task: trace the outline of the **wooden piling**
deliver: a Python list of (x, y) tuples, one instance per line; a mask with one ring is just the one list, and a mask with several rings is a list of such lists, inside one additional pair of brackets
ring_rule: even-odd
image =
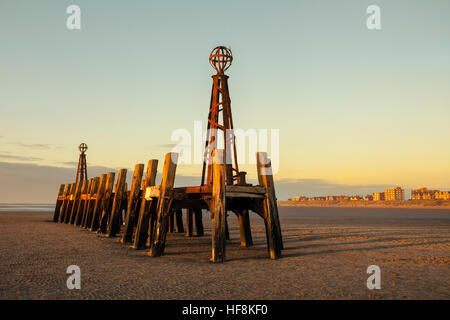
[(70, 216), (66, 219), (65, 223), (69, 223), (72, 224), (75, 218), (76, 212), (77, 208), (78, 210), (78, 205), (81, 193), (81, 189), (84, 182), (85, 181), (80, 181), (76, 183), (76, 187), (72, 202), (72, 208), (71, 206)]
[(272, 260), (281, 257), (282, 241), (281, 229), (279, 223), (278, 210), (276, 200), (271, 164), (270, 160), (265, 152), (257, 152), (257, 167), (259, 184), (266, 188), (266, 196), (263, 202), (266, 233), (269, 255)]
[(82, 200), (76, 216), (75, 219), (75, 225), (79, 226), (83, 226), (84, 221), (85, 219), (85, 215), (87, 206), (91, 192), (94, 179), (89, 179), (88, 182), (87, 187), (84, 194), (82, 190)]
[(184, 230), (182, 218), (182, 211), (183, 210), (179, 209), (175, 211), (175, 232), (178, 233), (184, 233)]
[(192, 237), (193, 235), (193, 219), (194, 209), (192, 208), (188, 208), (186, 212), (186, 232), (185, 236), (188, 237)]
[(175, 228), (174, 227), (175, 214), (174, 210), (171, 210), (170, 214), (169, 212), (168, 223), (168, 232), (170, 233), (174, 233)]
[(198, 209), (194, 209), (194, 216), (196, 231), (196, 236), (202, 236), (204, 235), (204, 231), (202, 217), (202, 210), (197, 208)]
[(158, 200), (156, 225), (153, 231), (152, 229), (153, 235), (149, 255), (156, 257), (161, 255), (164, 253), (168, 219), (168, 214), (170, 213), (172, 200), (169, 195), (174, 186), (175, 176), (178, 158), (178, 153), (167, 153), (165, 157), (160, 190), (160, 196)]
[(58, 194), (55, 206), (54, 214), (53, 218), (53, 222), (57, 222), (59, 217), (61, 207), (63, 200), (59, 198), (62, 197), (64, 195), (65, 189), (65, 184), (61, 184), (59, 188)]
[(74, 183), (73, 186), (69, 201), (66, 210), (63, 223), (67, 223), (69, 222), (72, 211), (73, 206), (77, 191), (79, 183)]
[[(113, 185), (114, 187), (115, 173), (110, 171), (107, 176), (104, 194), (101, 200), (100, 204), (100, 208), (98, 208), (98, 220), (93, 220), (93, 224), (90, 231), (96, 231), (96, 230), (100, 233), (106, 233), (107, 229), (107, 225), (109, 218), (109, 214), (111, 209), (112, 203)], [(98, 223), (98, 226), (95, 225)]]
[(67, 190), (67, 194), (65, 194), (65, 198), (62, 205), (59, 218), (59, 222), (62, 223), (64, 222), (66, 213), (68, 211), (68, 207), (70, 202), (70, 199), (75, 187), (75, 183), (71, 183), (68, 188)]
[(141, 182), (144, 168), (144, 164), (136, 164), (133, 175), (132, 185), (130, 190), (128, 199), (124, 230), (123, 235), (121, 241), (123, 243), (131, 242), (133, 238), (133, 233), (136, 217), (136, 213), (138, 204)]
[[(94, 208), (95, 210), (95, 205), (96, 201), (95, 196), (98, 192), (100, 182), (100, 178), (98, 177), (93, 178), (93, 179), (89, 193), (87, 196), (88, 198), (85, 204), (85, 205), (83, 213), (83, 218), (81, 221), (81, 226), (84, 228), (88, 228), (90, 227), (90, 223), (92, 219)], [(104, 174), (100, 176), (105, 176)]]
[(115, 192), (110, 218), (107, 227), (107, 233), (108, 237), (114, 237), (120, 230), (120, 219), (119, 215), (121, 215), (122, 203), (126, 192), (125, 188), (127, 169), (120, 169), (119, 172)]
[(230, 240), (230, 235), (228, 225), (228, 215), (226, 212), (225, 217), (225, 238), (226, 240)]
[(83, 205), (86, 199), (82, 199), (87, 195), (88, 185), (89, 184), (90, 184), (92, 179), (88, 180), (83, 180), (81, 186), (80, 195), (76, 201), (73, 210), (74, 214), (72, 215), (70, 220), (70, 224), (74, 224), (76, 225), (77, 218), (79, 218), (84, 207)]
[(237, 215), (240, 232), (241, 244), (242, 247), (249, 247), (253, 245), (253, 242), (251, 232), (250, 224), (249, 213), (248, 209), (244, 209), (239, 211)]
[[(103, 195), (104, 195), (107, 176), (106, 174), (101, 174), (96, 190), (93, 188), (90, 189), (89, 194), (90, 201), (83, 215), (82, 226), (83, 227), (92, 231), (92, 226), (94, 219), (97, 219), (97, 229), (98, 227), (98, 218), (99, 214), (97, 213), (99, 210)], [(91, 212), (91, 216), (88, 214), (90, 210), (89, 205), (92, 209)]]
[(146, 176), (143, 182), (143, 193), (139, 213), (138, 222), (136, 228), (134, 240), (133, 248), (138, 249), (144, 248), (148, 237), (149, 223), (149, 216), (153, 200), (146, 200), (145, 197), (146, 188), (155, 185), (157, 170), (158, 160), (153, 159), (153, 160), (148, 161), (147, 167)]
[(212, 217), (212, 254), (211, 261), (215, 263), (220, 263), (225, 261), (225, 222), (226, 208), (225, 185), (225, 166), (223, 163), (223, 150), (214, 149), (213, 175), (212, 196), (210, 210)]

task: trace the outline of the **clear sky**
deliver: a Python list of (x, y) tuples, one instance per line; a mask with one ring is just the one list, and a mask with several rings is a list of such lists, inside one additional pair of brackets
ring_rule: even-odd
[[(59, 183), (66, 183), (69, 175), (75, 175), (74, 163), (78, 156), (77, 147), (80, 142), (88, 143), (88, 167), (131, 168), (152, 158), (162, 159), (171, 149), (171, 133), (178, 128), (193, 129), (194, 120), (206, 120), (210, 97), (212, 69), (208, 62), (209, 51), (217, 45), (230, 46), (235, 60), (228, 72), (235, 128), (280, 129), (279, 170), (275, 177), (282, 189), (279, 199), (300, 194), (317, 195), (327, 193), (370, 192), (395, 185), (411, 188), (425, 186), (450, 189), (450, 40), (450, 1), (379, 1), (351, 0), (307, 1), (79, 1), (42, 1), (0, 0), (0, 202), (52, 202)], [(366, 7), (376, 3), (381, 9), (381, 30), (371, 31), (366, 28)], [(66, 29), (66, 8), (72, 4), (80, 5), (82, 30)], [(182, 165), (177, 172), (188, 177), (200, 175), (199, 166)], [(30, 190), (29, 179), (39, 187), (42, 181), (45, 191)], [(254, 179), (255, 169), (252, 165), (245, 168)]]

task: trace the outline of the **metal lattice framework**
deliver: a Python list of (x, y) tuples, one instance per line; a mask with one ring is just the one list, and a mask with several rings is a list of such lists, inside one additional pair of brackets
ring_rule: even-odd
[(85, 180), (88, 180), (87, 175), (87, 169), (86, 156), (85, 152), (87, 151), (88, 147), (85, 143), (81, 143), (78, 148), (81, 153), (80, 154), (76, 178), (76, 182), (81, 182)]
[(224, 147), (224, 157), (226, 172), (226, 184), (231, 185), (236, 181), (238, 185), (242, 177), (239, 173), (234, 133), (233, 130), (233, 123), (231, 109), (231, 103), (228, 85), (228, 76), (223, 73), (230, 67), (233, 60), (231, 50), (222, 46), (218, 46), (212, 50), (209, 60), (212, 67), (216, 70), (217, 74), (212, 76), (213, 82), (210, 106), (208, 118), (207, 134), (205, 148), (201, 185), (212, 185), (212, 179), (213, 151), (218, 148), (219, 130), (223, 131)]

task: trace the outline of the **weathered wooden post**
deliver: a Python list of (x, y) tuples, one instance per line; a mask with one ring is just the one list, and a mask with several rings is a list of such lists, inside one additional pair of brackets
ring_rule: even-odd
[(136, 164), (134, 171), (133, 178), (128, 200), (127, 207), (124, 230), (123, 235), (121, 241), (123, 243), (131, 242), (133, 237), (133, 233), (136, 217), (136, 213), (138, 205), (141, 182), (144, 168), (144, 164)]
[(115, 172), (111, 172), (107, 174), (107, 179), (105, 187), (105, 192), (103, 197), (101, 200), (99, 211), (98, 228), (94, 228), (97, 220), (93, 220), (93, 224), (92, 231), (96, 230), (100, 233), (106, 233), (107, 229), (107, 225), (109, 218), (108, 214), (110, 211), (112, 203), (112, 196), (115, 177)]
[(100, 220), (102, 216), (103, 210), (103, 205), (105, 201), (106, 195), (106, 187), (107, 185), (112, 187), (114, 183), (114, 179), (115, 173), (110, 171), (107, 175), (103, 174), (100, 176), (100, 180), (99, 184), (95, 198), (94, 210), (92, 212), (92, 219), (88, 216), (86, 219), (86, 228), (89, 228), (89, 231), (97, 231), (100, 225)]
[[(101, 174), (98, 185), (97, 189), (92, 188), (89, 193), (90, 201), (87, 206), (91, 208), (86, 209), (82, 223), (83, 227), (92, 231), (92, 227), (94, 223), (94, 219), (96, 219), (96, 228), (98, 228), (98, 216), (99, 216), (98, 212), (101, 206), (102, 197), (103, 197), (105, 190), (107, 175), (105, 174)], [(88, 209), (92, 208), (92, 210)], [(88, 213), (90, 213), (90, 217)]]
[(70, 199), (68, 204), (67, 205), (66, 211), (64, 215), (64, 223), (68, 223), (70, 219), (70, 215), (72, 214), (73, 204), (75, 200), (76, 195), (78, 190), (78, 187), (79, 183), (74, 183), (73, 185), (72, 192), (70, 195)]
[(151, 243), (149, 255), (156, 257), (161, 255), (164, 253), (168, 219), (168, 215), (170, 212), (172, 199), (170, 195), (174, 185), (178, 157), (178, 153), (166, 153), (160, 189), (160, 195), (158, 200), (156, 225), (152, 231), (153, 235), (151, 238)]
[(78, 226), (82, 225), (85, 218), (85, 215), (87, 206), (91, 192), (94, 179), (89, 179), (87, 183), (87, 187), (86, 188), (86, 184), (82, 184), (86, 189), (82, 191), (81, 199), (79, 208), (78, 208), (74, 223), (77, 227)]
[(186, 234), (184, 234), (188, 237), (192, 237), (193, 233), (193, 217), (194, 209), (190, 208), (189, 207), (186, 211)]
[(184, 233), (184, 228), (182, 218), (182, 209), (179, 209), (175, 211), (175, 228), (176, 226), (175, 232), (178, 233)]
[(112, 207), (111, 214), (107, 228), (107, 233), (108, 237), (114, 237), (120, 230), (120, 220), (119, 215), (121, 215), (122, 202), (124, 198), (126, 192), (125, 188), (127, 169), (120, 169), (119, 171), (118, 178), (116, 186), (114, 199)]
[(74, 220), (75, 220), (76, 212), (77, 211), (80, 198), (81, 194), (82, 186), (83, 185), (85, 180), (81, 181), (79, 181), (76, 185), (76, 191), (74, 195), (72, 206), (69, 218), (66, 222), (65, 220), (66, 223), (73, 224)]
[(65, 221), (65, 217), (68, 210), (69, 210), (69, 206), (71, 199), (73, 193), (75, 188), (75, 183), (72, 183), (69, 185), (68, 192), (65, 196), (65, 198), (63, 202), (59, 218), (59, 222), (62, 223)]
[(145, 194), (147, 187), (154, 186), (156, 178), (157, 170), (158, 160), (153, 159), (148, 162), (147, 167), (146, 175), (145, 179), (143, 183), (143, 192), (141, 202), (140, 210), (134, 240), (133, 248), (138, 249), (144, 248), (148, 237), (149, 217), (150, 212), (152, 203), (152, 200), (145, 200)]
[[(83, 228), (87, 228), (90, 226), (90, 222), (92, 218), (95, 205), (96, 199), (94, 199), (94, 196), (98, 191), (100, 179), (99, 177), (94, 177), (92, 182), (91, 187), (87, 196), (87, 201), (86, 201), (83, 213), (83, 218), (81, 221), (81, 225)], [(104, 174), (101, 176), (105, 176)]]
[(75, 200), (74, 205), (70, 219), (69, 223), (71, 224), (75, 224), (76, 220), (80, 213), (80, 211), (83, 207), (84, 197), (87, 192), (87, 187), (89, 183), (89, 180), (85, 180), (81, 181), (81, 186), (80, 193), (79, 197)]
[(194, 217), (196, 229), (196, 236), (202, 236), (204, 235), (204, 231), (202, 219), (202, 210), (197, 208), (197, 209), (194, 210)]
[(59, 189), (55, 206), (55, 209), (53, 218), (53, 222), (57, 222), (59, 217), (60, 210), (63, 200), (64, 199), (60, 199), (64, 194), (65, 184), (61, 184), (59, 188)]
[(253, 245), (253, 242), (251, 232), (250, 224), (249, 213), (248, 209), (244, 209), (237, 213), (239, 227), (240, 231), (241, 245), (243, 247), (249, 247)]
[(211, 261), (215, 263), (225, 261), (225, 223), (226, 207), (225, 184), (225, 166), (223, 163), (224, 159), (223, 150), (216, 149), (214, 152), (213, 173), (212, 195), (210, 209), (212, 220), (212, 256)]
[(281, 255), (281, 251), (283, 247), (281, 229), (279, 223), (278, 211), (272, 173), (271, 164), (270, 160), (265, 152), (257, 152), (257, 167), (259, 184), (266, 188), (266, 193), (265, 198), (263, 201), (265, 225), (266, 227), (266, 234), (269, 254), (271, 259), (278, 259)]
[(168, 221), (168, 231), (169, 233), (173, 233), (174, 231), (174, 223), (175, 215), (174, 210), (171, 210), (170, 214), (169, 212)]
[(228, 225), (228, 215), (226, 212), (225, 217), (225, 238), (226, 240), (230, 240), (230, 237)]

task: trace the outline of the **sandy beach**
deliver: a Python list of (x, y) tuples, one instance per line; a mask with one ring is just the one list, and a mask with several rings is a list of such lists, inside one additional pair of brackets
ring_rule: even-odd
[[(227, 262), (223, 264), (210, 264), (210, 218), (204, 213), (205, 236), (188, 238), (181, 234), (169, 234), (165, 255), (158, 258), (149, 257), (146, 250), (138, 251), (120, 243), (118, 238), (105, 238), (74, 226), (50, 222), (52, 214), (38, 209), (32, 212), (0, 211), (0, 299), (450, 299), (450, 210), (366, 208), (325, 208), (279, 207), (285, 248), (282, 259), (268, 260), (262, 219), (255, 215), (251, 215), (252, 232), (255, 246), (241, 249), (237, 224), (234, 214), (229, 216), (231, 239), (227, 244)], [(369, 265), (378, 265), (381, 269), (381, 290), (369, 290), (366, 286), (367, 275), (366, 270)], [(66, 268), (74, 264), (81, 268), (81, 290), (68, 290)]]

